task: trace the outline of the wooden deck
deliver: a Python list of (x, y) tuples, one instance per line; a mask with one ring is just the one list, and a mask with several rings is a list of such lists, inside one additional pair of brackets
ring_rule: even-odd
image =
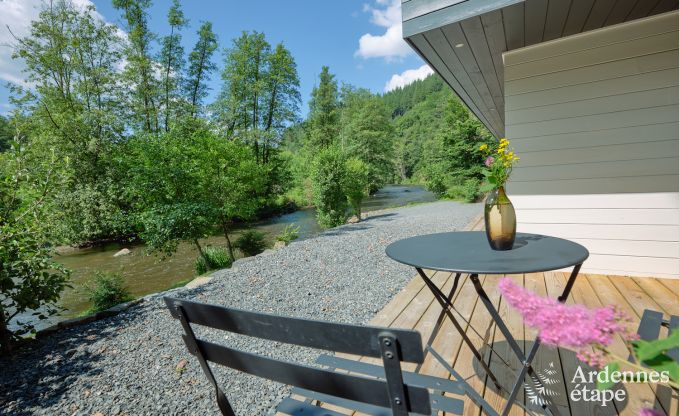
[[(648, 384), (625, 384), (627, 400), (623, 405), (610, 402), (604, 407), (589, 402), (570, 400), (569, 395), (575, 385), (571, 382), (579, 362), (573, 351), (563, 348), (555, 349), (542, 346), (534, 362), (535, 369), (544, 376), (557, 381), (547, 387), (553, 391), (555, 401), (563, 414), (577, 416), (619, 414), (636, 416), (641, 408), (654, 407), (670, 415), (679, 415), (677, 393), (666, 388)], [(592, 307), (615, 304), (634, 318), (636, 327), (645, 308), (661, 311), (666, 315), (679, 315), (679, 280), (580, 274), (568, 300)], [(463, 275), (454, 303), (459, 315), (465, 317), (476, 331), (464, 324), (467, 334), (478, 347), (483, 343), (483, 338), (492, 343), (496, 354), (484, 349), (480, 350), (490, 366), (499, 376), (503, 385), (510, 391), (513, 377), (500, 362), (500, 356), (516, 369), (519, 363), (511, 353), (500, 332), (491, 322), (490, 316), (479, 300), (469, 278)], [(423, 343), (430, 335), (441, 309), (431, 293), (417, 275), (408, 284), (370, 323), (374, 325), (414, 329), (422, 333)], [(471, 352), (447, 318), (432, 346), (499, 412), (506, 401), (487, 380)], [(479, 276), (484, 287), (510, 329), (525, 350), (530, 348), (536, 332), (523, 325), (521, 317), (504, 303), (496, 287), (499, 280), (497, 276)], [(518, 283), (540, 294), (556, 297), (562, 292), (568, 276), (560, 271), (509, 276)], [(429, 353), (420, 372), (446, 378), (448, 373)], [(454, 276), (449, 273), (427, 271), (446, 294), (452, 286)], [(481, 409), (466, 397), (464, 415), (479, 415)], [(611, 349), (622, 357), (628, 354), (622, 339), (617, 338)], [(525, 415), (525, 410), (515, 404), (511, 415)], [(355, 414), (340, 408), (327, 406), (333, 410), (349, 415)], [(519, 396), (530, 404), (530, 395), (522, 391)], [(365, 358), (358, 358), (364, 361), (372, 361)]]

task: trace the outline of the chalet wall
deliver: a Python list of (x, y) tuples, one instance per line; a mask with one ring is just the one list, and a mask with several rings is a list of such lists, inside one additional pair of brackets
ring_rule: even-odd
[(679, 277), (679, 12), (671, 12), (504, 53), (505, 68), (506, 134), (522, 159), (513, 174), (508, 190), (517, 209), (519, 231), (542, 233), (568, 238), (586, 245), (592, 254), (583, 269), (588, 272), (629, 275)]

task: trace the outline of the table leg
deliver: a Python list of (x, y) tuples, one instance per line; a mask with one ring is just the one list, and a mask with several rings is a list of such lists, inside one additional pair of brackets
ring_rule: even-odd
[[(523, 365), (521, 369), (517, 374), (517, 377), (502, 414), (504, 416), (508, 414), (527, 373), (532, 376), (530, 378), (537, 389), (544, 387), (539, 377), (534, 370), (532, 366), (532, 362), (536, 354), (540, 344), (540, 339), (537, 338), (527, 356), (524, 356), (523, 352), (500, 316), (497, 310), (493, 305), (482, 286), (477, 275), (471, 275), (470, 277), (481, 300), (512, 349)], [(578, 264), (574, 268), (561, 295), (558, 300), (563, 303), (567, 298), (573, 286), (582, 265)], [(556, 416), (561, 414), (560, 413), (550, 398), (543, 397), (551, 413)]]
[[(481, 355), (467, 335), (466, 332), (452, 314), (450, 310), (452, 307), (452, 297), (454, 291), (447, 297), (431, 280), (422, 269), (416, 268), (419, 274), (433, 294), (435, 298), (442, 307), (442, 311), (449, 319), (453, 324), (465, 343), (466, 343), (486, 373), (497, 387), (501, 389), (501, 386), (495, 375), (490, 369)], [(430, 347), (441, 325), (437, 325), (426, 346)], [(457, 287), (457, 279), (454, 284), (454, 289)], [(459, 276), (459, 273), (456, 277), (456, 280)], [(478, 275), (470, 275), (473, 277)]]

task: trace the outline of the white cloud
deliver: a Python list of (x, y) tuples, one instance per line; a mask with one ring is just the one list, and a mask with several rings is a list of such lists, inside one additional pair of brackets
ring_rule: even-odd
[(386, 29), (384, 33), (375, 35), (368, 33), (361, 36), (359, 40), (359, 48), (354, 54), (365, 59), (370, 58), (383, 58), (389, 61), (397, 59), (401, 59), (412, 53), (411, 49), (403, 39), (402, 34), (401, 11), (401, 0), (376, 0), (376, 8), (366, 3), (363, 10), (371, 14), (371, 23)]
[(417, 80), (420, 80), (425, 78), (431, 74), (433, 74), (433, 70), (427, 65), (425, 64), (420, 67), (416, 69), (410, 69), (405, 71), (400, 74), (394, 74), (384, 87), (384, 91), (388, 92), (398, 88), (401, 88)]
[[(0, 0), (0, 44), (0, 80), (10, 82), (24, 86), (31, 86), (25, 82), (23, 72), (25, 65), (23, 61), (19, 59), (12, 59), (13, 45), (17, 44), (15, 38), (21, 38), (30, 34), (31, 22), (37, 19), (41, 10), (46, 5), (45, 0)], [(72, 0), (73, 4), (84, 10), (88, 6), (94, 5), (91, 0)], [(94, 10), (93, 15), (100, 20), (105, 21), (104, 17), (98, 12)], [(118, 30), (119, 36), (124, 36), (123, 30)]]

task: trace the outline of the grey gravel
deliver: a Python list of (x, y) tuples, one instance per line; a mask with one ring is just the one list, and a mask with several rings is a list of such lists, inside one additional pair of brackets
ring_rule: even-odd
[[(171, 319), (159, 296), (150, 296), (149, 300), (116, 316), (67, 330), (35, 342), (16, 356), (0, 359), (0, 414), (25, 415), (91, 415), (99, 411), (105, 415), (200, 415), (219, 414), (210, 386), (201, 372), (198, 363), (186, 350), (181, 340), (179, 323)], [(332, 229), (316, 237), (294, 242), (288, 247), (236, 262), (233, 268), (216, 272), (211, 282), (197, 289), (172, 291), (173, 296), (247, 309), (286, 315), (351, 323), (367, 323), (414, 275), (414, 271), (387, 258), (383, 251), (390, 242), (414, 235), (462, 229), (481, 212), (480, 204), (463, 204), (446, 201), (376, 212), (370, 215), (365, 221)], [(266, 415), (289, 393), (286, 386), (216, 367), (216, 376), (238, 415)], [(319, 352), (198, 328), (198, 336), (241, 349), (310, 364)], [(177, 372), (177, 364), (183, 359), (188, 360), (185, 371)]]

